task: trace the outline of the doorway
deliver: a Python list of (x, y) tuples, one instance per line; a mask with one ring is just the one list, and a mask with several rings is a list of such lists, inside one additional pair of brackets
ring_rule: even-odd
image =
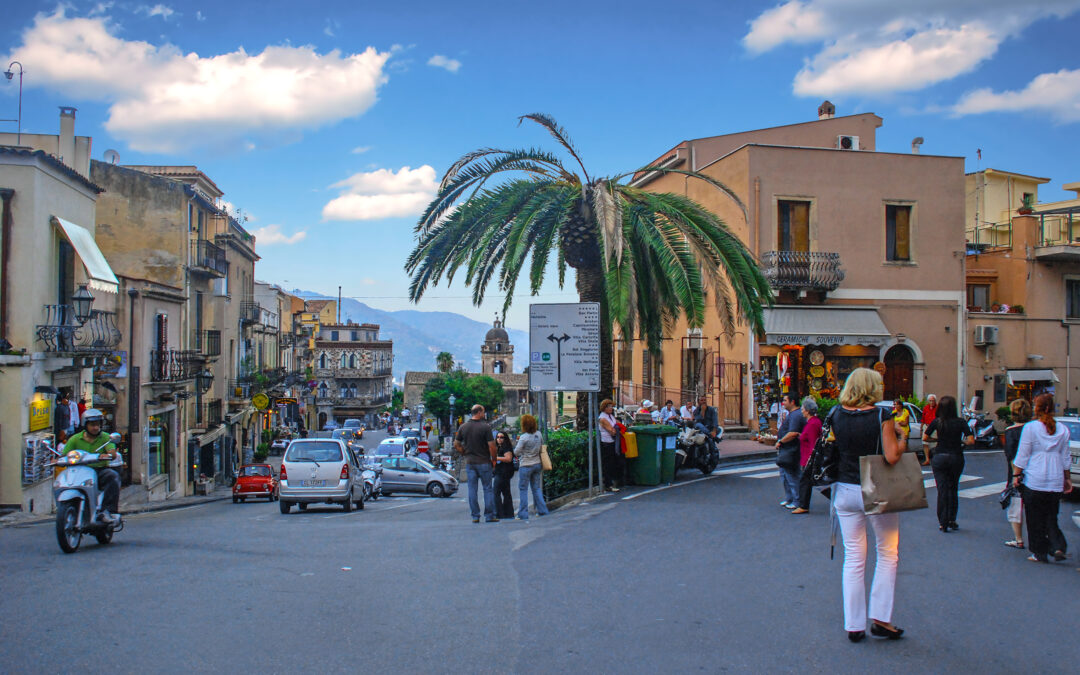
[(912, 396), (914, 392), (914, 355), (911, 349), (904, 345), (897, 344), (890, 348), (886, 353), (884, 359), (885, 371), (883, 379), (885, 399), (894, 400), (904, 397)]

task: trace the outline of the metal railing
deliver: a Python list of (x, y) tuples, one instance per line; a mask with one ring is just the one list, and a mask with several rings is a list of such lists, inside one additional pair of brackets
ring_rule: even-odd
[(762, 254), (761, 261), (763, 273), (775, 290), (811, 290), (834, 291), (846, 277), (841, 265), (839, 254), (832, 252), (782, 251), (769, 251)]
[(183, 350), (164, 349), (151, 351), (151, 382), (179, 382), (192, 379), (199, 370), (199, 353), (193, 350)]
[(81, 324), (76, 320), (73, 305), (44, 305), (45, 323), (36, 326), (37, 338), (45, 344), (46, 352), (75, 353), (105, 353), (114, 350), (120, 343), (122, 335), (115, 322), (115, 313), (98, 310), (93, 310), (88, 320)]
[(205, 357), (219, 357), (221, 354), (221, 330), (201, 330), (194, 333), (193, 348)]
[(1040, 246), (1056, 246), (1072, 244), (1080, 244), (1080, 208), (1064, 210), (1060, 212), (1040, 214)]
[(252, 300), (246, 300), (241, 302), (240, 307), (240, 322), (252, 324), (259, 322), (261, 312), (261, 308), (258, 303)]
[(1013, 232), (1012, 223), (995, 224), (990, 222), (967, 229), (965, 233), (967, 251), (970, 255), (994, 248), (1011, 248)]
[(228, 265), (225, 249), (205, 239), (199, 239), (193, 243), (192, 267), (196, 270), (202, 270), (221, 275), (228, 275)]
[(220, 425), (223, 421), (223, 402), (219, 399), (212, 399), (205, 404), (206, 410), (205, 417), (207, 425)]

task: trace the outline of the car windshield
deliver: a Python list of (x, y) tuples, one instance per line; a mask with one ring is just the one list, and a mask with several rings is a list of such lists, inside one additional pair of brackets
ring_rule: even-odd
[(1075, 442), (1080, 442), (1080, 422), (1059, 420), (1057, 421), (1064, 425), (1069, 431), (1070, 437), (1070, 441)]
[(376, 454), (389, 456), (394, 455), (404, 455), (404, 446), (399, 443), (388, 443), (384, 441), (378, 447)]
[(304, 442), (298, 441), (291, 444), (285, 456), (285, 461), (297, 462), (301, 461), (332, 462), (342, 460), (341, 449), (337, 442), (319, 441), (312, 441)]
[(358, 430), (351, 428), (346, 428), (333, 431), (331, 437), (335, 439), (341, 440), (346, 442), (353, 441), (360, 439), (361, 435)]
[(402, 431), (401, 436), (406, 437), (420, 437), (420, 431), (415, 429), (406, 429)]
[(413, 457), (411, 461), (415, 462), (418, 465), (429, 470), (435, 470), (434, 465), (422, 459)]
[(271, 471), (269, 467), (261, 466), (247, 466), (241, 468), (240, 476), (245, 477), (245, 476), (268, 477), (271, 475)]

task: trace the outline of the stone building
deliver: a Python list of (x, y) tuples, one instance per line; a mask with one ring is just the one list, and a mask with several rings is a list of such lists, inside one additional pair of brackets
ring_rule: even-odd
[(345, 419), (357, 418), (373, 423), (378, 410), (391, 402), (393, 387), (392, 375), (393, 355), (393, 341), (379, 339), (379, 326), (375, 324), (320, 324), (313, 340), (314, 378), (314, 399), (316, 411), (316, 429), (321, 429), (331, 420), (341, 424)]
[(482, 374), (506, 374), (513, 373), (513, 362), (514, 346), (510, 343), (508, 333), (503, 327), (502, 322), (496, 318), (492, 329), (487, 332), (484, 343), (481, 348)]

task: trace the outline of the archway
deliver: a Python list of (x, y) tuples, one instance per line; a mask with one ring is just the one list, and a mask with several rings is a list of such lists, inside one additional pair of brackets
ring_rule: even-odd
[(915, 357), (912, 351), (907, 345), (897, 344), (888, 349), (883, 360), (886, 369), (884, 375), (884, 399), (895, 400), (902, 397), (911, 397), (914, 392), (914, 373)]
[(319, 421), (319, 430), (323, 429), (326, 425), (327, 421), (327, 413), (321, 412), (318, 417)]
[(495, 361), (493, 364), (493, 373), (500, 374), (505, 372), (505, 365), (503, 361)]

